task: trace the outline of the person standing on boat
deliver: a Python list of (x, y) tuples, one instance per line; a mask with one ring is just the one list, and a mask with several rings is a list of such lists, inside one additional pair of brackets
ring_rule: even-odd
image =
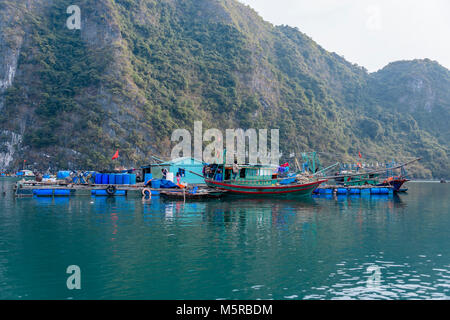
[(160, 171), (162, 171), (163, 179), (163, 180), (167, 180), (167, 176), (168, 170), (165, 168), (164, 168)]
[(236, 180), (236, 178), (239, 172), (240, 168), (237, 163), (237, 160), (234, 161), (232, 172), (233, 170), (233, 180)]

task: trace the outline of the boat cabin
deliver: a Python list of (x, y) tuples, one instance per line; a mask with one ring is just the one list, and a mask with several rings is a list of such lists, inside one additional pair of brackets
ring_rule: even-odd
[(212, 180), (220, 182), (232, 181), (236, 183), (243, 184), (250, 183), (254, 184), (255, 183), (263, 185), (265, 184), (270, 185), (276, 183), (278, 176), (278, 167), (274, 166), (252, 165), (239, 165), (240, 170), (238, 174), (234, 177), (232, 165), (221, 165), (214, 164), (210, 165), (205, 165), (205, 177)]

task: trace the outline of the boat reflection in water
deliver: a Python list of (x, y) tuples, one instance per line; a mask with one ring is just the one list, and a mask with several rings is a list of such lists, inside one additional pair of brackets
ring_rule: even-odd
[(258, 197), (253, 198), (243, 197), (229, 197), (222, 199), (195, 202), (173, 201), (156, 198), (144, 203), (143, 208), (144, 221), (152, 225), (156, 220), (160, 222), (180, 223), (186, 225), (196, 225), (200, 223), (223, 225), (227, 228), (231, 226), (244, 226), (250, 224), (262, 224), (280, 227), (291, 225), (298, 225), (306, 223), (310, 226), (314, 225), (317, 215), (328, 214), (328, 210), (331, 204), (323, 205), (324, 201), (334, 200), (334, 203), (343, 209), (353, 208), (357, 210), (387, 209), (392, 210), (406, 206), (399, 196), (395, 195), (351, 196), (324, 195), (310, 199), (298, 199), (280, 198), (276, 200)]

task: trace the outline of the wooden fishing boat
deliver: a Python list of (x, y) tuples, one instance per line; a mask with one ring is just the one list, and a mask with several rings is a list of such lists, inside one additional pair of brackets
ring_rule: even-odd
[(396, 192), (404, 192), (402, 188), (403, 184), (411, 180), (401, 176), (393, 176), (395, 177), (390, 177), (386, 179), (381, 183), (377, 184), (377, 186), (392, 186)]
[(231, 166), (216, 165), (215, 170), (212, 170), (213, 174), (205, 178), (205, 181), (208, 186), (215, 189), (227, 191), (231, 194), (258, 196), (310, 196), (315, 189), (322, 183), (328, 180), (310, 179), (300, 178), (295, 176), (291, 176), (280, 179), (274, 171), (274, 167), (257, 165), (250, 165), (240, 166), (239, 174), (234, 178)]
[[(394, 163), (384, 169), (375, 170), (367, 172), (342, 171), (333, 176), (325, 177), (330, 180), (335, 180), (337, 185), (341, 185), (345, 187), (358, 186), (365, 186), (392, 187), (395, 192), (406, 192), (407, 189), (402, 188), (404, 184), (410, 180), (406, 176), (406, 172), (405, 167), (412, 163), (420, 160), (420, 157), (411, 161), (398, 165)], [(394, 175), (394, 170), (398, 169), (402, 170), (399, 175)], [(388, 178), (382, 178), (382, 175), (386, 175)]]

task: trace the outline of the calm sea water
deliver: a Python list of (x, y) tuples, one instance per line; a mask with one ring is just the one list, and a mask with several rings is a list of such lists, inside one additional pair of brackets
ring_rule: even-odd
[[(369, 197), (315, 198), (310, 200), (230, 198), (205, 202), (189, 203), (166, 201), (154, 198), (150, 201), (123, 198), (13, 199), (11, 180), (3, 179), (0, 184), (0, 299), (431, 299), (450, 299), (450, 184), (428, 183), (408, 183), (409, 193), (392, 197)], [(81, 270), (81, 290), (68, 291), (66, 270), (69, 265), (78, 265)]]

